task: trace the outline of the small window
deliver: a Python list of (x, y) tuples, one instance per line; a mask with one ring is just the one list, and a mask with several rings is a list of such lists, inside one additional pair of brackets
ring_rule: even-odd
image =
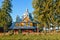
[(24, 26), (24, 23), (20, 23), (20, 26)]
[(26, 23), (27, 28), (28, 27), (28, 23)]
[(19, 23), (16, 23), (15, 26), (19, 26)]
[(33, 26), (32, 22), (31, 24), (30, 22), (30, 26)]

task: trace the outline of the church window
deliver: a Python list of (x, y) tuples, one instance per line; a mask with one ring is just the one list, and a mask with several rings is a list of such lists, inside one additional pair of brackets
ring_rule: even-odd
[(17, 26), (19, 26), (19, 23), (14, 24)]
[(31, 24), (30, 22), (30, 26), (33, 26), (32, 22)]
[(21, 26), (24, 26), (24, 23), (21, 23)]

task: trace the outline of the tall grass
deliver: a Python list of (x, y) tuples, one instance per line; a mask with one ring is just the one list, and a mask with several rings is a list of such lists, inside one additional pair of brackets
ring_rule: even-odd
[(27, 35), (19, 34), (17, 35), (10, 35), (0, 36), (0, 40), (60, 40), (60, 34), (55, 34), (51, 35), (51, 34), (42, 35), (38, 35), (34, 34), (36, 35), (29, 34)]

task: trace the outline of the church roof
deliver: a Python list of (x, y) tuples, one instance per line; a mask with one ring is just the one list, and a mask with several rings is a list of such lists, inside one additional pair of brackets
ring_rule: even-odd
[(9, 29), (13, 29), (15, 27), (15, 23), (14, 21)]
[(16, 18), (16, 22), (21, 22), (22, 20), (23, 19), (18, 16), (20, 15), (17, 15)]
[(29, 23), (32, 22), (33, 23), (37, 23), (38, 22), (33, 22), (33, 20), (32, 14), (30, 13), (29, 12), (27, 8), (23, 16), (22, 17), (21, 19), (17, 14), (16, 21), (15, 23), (14, 21), (9, 29), (35, 29), (37, 27), (32, 26), (34, 27), (25, 27), (27, 26), (21, 27), (16, 27), (15, 24), (18, 23), (22, 22), (26, 23), (26, 22), (22, 20), (26, 17), (30, 17), (28, 18), (32, 21), (27, 22)]
[(33, 26), (31, 27), (27, 26), (29, 27), (23, 26), (12, 26), (14, 27), (10, 26), (12, 27), (8, 29), (35, 29), (38, 28)]
[(34, 26), (31, 27), (31, 26), (26, 27), (28, 26), (15, 26), (15, 23), (17, 22), (13, 22), (11, 27), (8, 29), (36, 29), (36, 27)]
[(31, 20), (29, 21), (33, 21), (32, 13), (29, 13), (28, 9), (27, 8), (23, 15), (21, 19), (18, 14), (16, 17), (16, 22), (23, 22), (23, 20), (27, 17)]
[[(27, 26), (29, 27), (25, 26), (15, 26), (16, 22), (13, 22), (11, 27), (8, 29), (36, 29), (36, 26)], [(39, 23), (37, 22), (31, 22), (34, 23)], [(25, 21), (24, 23), (26, 23)], [(18, 21), (18, 23), (19, 23), (19, 22)]]
[(28, 9), (27, 8), (22, 17), (23, 19), (27, 17), (29, 17), (30, 20), (33, 21), (32, 13), (29, 13)]

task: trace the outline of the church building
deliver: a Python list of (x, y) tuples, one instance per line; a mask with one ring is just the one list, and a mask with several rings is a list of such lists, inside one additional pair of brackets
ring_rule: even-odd
[(25, 12), (22, 17), (21, 19), (17, 14), (16, 21), (17, 22), (13, 22), (11, 27), (9, 29), (13, 30), (14, 32), (14, 34), (18, 34), (19, 32), (24, 33), (28, 33), (37, 32), (37, 25), (38, 23), (33, 21), (34, 19), (31, 13), (30, 14), (27, 8)]

